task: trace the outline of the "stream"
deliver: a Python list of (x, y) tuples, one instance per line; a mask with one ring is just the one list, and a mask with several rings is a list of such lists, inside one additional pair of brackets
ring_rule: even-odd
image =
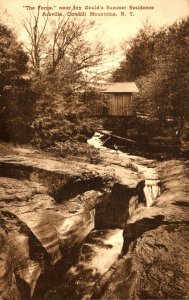
[[(96, 229), (92, 230), (86, 239), (83, 246), (77, 263), (70, 268), (65, 277), (64, 283), (47, 293), (45, 299), (59, 300), (62, 299), (81, 299), (86, 300), (91, 298), (93, 294), (95, 286), (102, 281), (104, 277), (109, 276), (108, 274), (111, 274), (111, 269), (120, 257), (123, 245), (123, 228), (105, 228), (103, 229)], [(144, 183), (143, 188), (143, 193), (145, 196), (146, 204), (146, 208), (150, 207), (155, 199), (160, 195), (160, 182), (157, 170), (156, 169), (154, 160), (146, 159), (142, 157), (129, 155), (119, 150), (109, 149), (103, 145), (103, 139), (102, 141), (103, 134), (97, 132), (87, 143), (105, 153), (114, 153), (119, 159), (129, 158), (132, 163), (132, 167), (139, 173), (140, 173)]]
[[(90, 145), (102, 151), (114, 153), (116, 153), (119, 158), (129, 157), (136, 171), (140, 173), (144, 179), (145, 182), (144, 191), (145, 196), (146, 200), (146, 206), (149, 207), (153, 204), (154, 200), (160, 195), (160, 184), (159, 175), (155, 166), (156, 162), (155, 160), (146, 159), (146, 158), (138, 156), (130, 155), (127, 154), (117, 149), (118, 150), (108, 149), (108, 148), (104, 146), (104, 142), (101, 140), (103, 136), (103, 134), (97, 132), (88, 142)], [(109, 132), (105, 131), (103, 132), (106, 134)]]

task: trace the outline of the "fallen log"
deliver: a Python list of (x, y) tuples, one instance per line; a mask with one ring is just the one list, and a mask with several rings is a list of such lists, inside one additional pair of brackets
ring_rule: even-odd
[(134, 144), (136, 144), (136, 141), (126, 138), (115, 135), (116, 134), (109, 133), (106, 131), (107, 132), (99, 131), (101, 133), (109, 136), (105, 141), (105, 142), (111, 137), (121, 141), (127, 142), (128, 144), (128, 142)]

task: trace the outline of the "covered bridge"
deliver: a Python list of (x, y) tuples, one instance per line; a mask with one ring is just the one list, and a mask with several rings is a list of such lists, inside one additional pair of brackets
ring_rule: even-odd
[(134, 113), (134, 111), (133, 94), (139, 92), (138, 88), (134, 82), (115, 82), (117, 83), (112, 83), (108, 84), (103, 87), (103, 91), (105, 100), (103, 104), (97, 104), (95, 109), (95, 113), (96, 115), (107, 116), (132, 116)]

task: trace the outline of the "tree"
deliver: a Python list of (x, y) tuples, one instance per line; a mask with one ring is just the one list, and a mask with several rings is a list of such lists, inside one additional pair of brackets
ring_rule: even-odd
[(152, 71), (148, 75), (141, 78), (138, 82), (141, 87), (141, 96), (145, 108), (147, 104), (148, 109), (153, 109), (153, 114), (164, 120), (169, 116), (174, 118), (176, 122), (180, 122), (180, 120), (188, 114), (189, 96), (189, 89), (188, 85), (189, 73), (189, 67), (188, 63), (189, 55), (188, 41), (189, 35), (189, 17), (168, 27), (160, 30), (157, 35), (154, 51), (156, 58)]
[(30, 126), (32, 114), (31, 113), (31, 108), (32, 94), (29, 87), (29, 82), (24, 79), (22, 75), (27, 72), (27, 66), (28, 58), (27, 54), (23, 50), (22, 45), (16, 41), (16, 37), (12, 30), (5, 25), (0, 22), (0, 95), (1, 99), (0, 104), (0, 138), (4, 140), (11, 141), (19, 141), (23, 142), (29, 139), (30, 131)]
[[(91, 31), (95, 30), (95, 22), (93, 21), (88, 22), (84, 19), (78, 20), (78, 18), (73, 18), (66, 16), (60, 17), (56, 20), (49, 20), (48, 17), (44, 19), (41, 19), (40, 8), (39, 6), (36, 15), (31, 13), (30, 17), (25, 19), (24, 26), (29, 36), (29, 43), (27, 48), (35, 74), (46, 71), (50, 74), (56, 71), (57, 68), (61, 68), (69, 64), (69, 68), (70, 76), (85, 69), (96, 66), (101, 62), (105, 55), (104, 48), (100, 42), (90, 42), (87, 36)], [(105, 52), (109, 54), (109, 51)]]
[(147, 22), (143, 25), (143, 28), (139, 30), (138, 34), (133, 38), (123, 44), (122, 48), (125, 53), (125, 58), (120, 64), (119, 68), (113, 72), (112, 77), (112, 81), (134, 81), (139, 77), (147, 75), (153, 68), (155, 60), (154, 50), (156, 38), (156, 33), (152, 26)]
[(139, 86), (140, 92), (138, 99), (138, 111), (158, 117), (161, 121), (166, 119), (168, 116), (173, 118), (178, 122), (188, 113), (189, 93), (188, 83), (189, 75), (189, 67), (188, 63), (189, 55), (189, 18), (187, 18), (175, 23), (168, 27), (164, 27), (155, 32), (149, 24), (139, 31), (136, 37), (129, 42), (129, 48), (126, 48), (126, 59), (121, 63), (120, 68), (113, 73), (113, 80), (116, 80), (116, 76), (120, 74), (120, 78), (128, 80), (135, 80)]
[[(93, 134), (96, 126), (97, 120), (91, 117), (91, 110), (99, 96), (97, 88), (96, 82), (100, 76), (98, 67), (106, 56), (111, 51), (105, 51), (100, 42), (92, 42), (89, 37), (90, 31), (95, 30), (95, 23), (92, 21), (89, 22), (83, 19), (74, 19), (66, 16), (53, 20), (47, 18), (41, 20), (40, 8), (38, 8), (37, 14), (31, 13), (30, 17), (26, 19), (24, 25), (29, 37), (29, 41), (27, 48), (32, 67), (33, 77), (33, 89), (37, 95), (37, 99), (35, 107), (35, 118), (32, 124), (34, 134), (33, 139), (33, 143), (38, 146), (58, 152), (59, 154), (66, 153), (69, 147), (74, 148), (73, 144), (78, 142), (84, 141)], [(91, 89), (90, 84), (92, 83), (95, 87), (93, 88), (92, 97), (86, 97), (87, 91)], [(96, 100), (93, 98), (96, 94)]]

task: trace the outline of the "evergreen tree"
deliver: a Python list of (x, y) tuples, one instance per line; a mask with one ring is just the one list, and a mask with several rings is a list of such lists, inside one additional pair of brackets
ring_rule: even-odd
[(21, 44), (16, 41), (16, 37), (12, 30), (5, 25), (0, 22), (0, 138), (7, 141), (13, 141), (24, 142), (30, 140), (30, 128), (32, 115), (31, 110), (33, 99), (32, 100), (33, 95), (31, 91), (29, 86), (29, 82), (22, 77), (27, 71), (27, 66), (28, 58), (26, 54), (23, 50)]

